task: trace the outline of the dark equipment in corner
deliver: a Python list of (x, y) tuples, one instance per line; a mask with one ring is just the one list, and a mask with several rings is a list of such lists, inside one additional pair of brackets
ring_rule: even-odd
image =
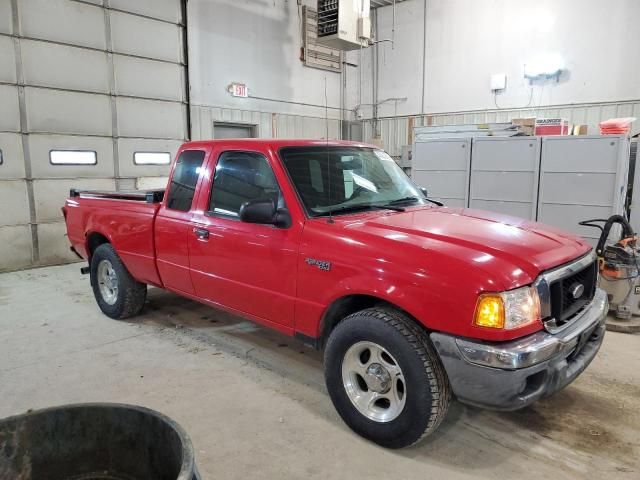
[[(616, 319), (607, 318), (607, 329), (622, 332), (631, 333), (640, 331), (640, 319), (633, 317), (640, 317), (640, 266), (638, 258), (639, 250), (638, 238), (629, 223), (623, 216), (614, 215), (606, 219), (592, 219), (578, 223), (583, 226), (598, 228), (601, 232), (596, 248), (599, 268), (599, 287), (606, 291), (609, 301), (610, 311), (615, 312)], [(612, 229), (616, 224), (620, 226), (620, 237), (614, 244), (606, 245)]]

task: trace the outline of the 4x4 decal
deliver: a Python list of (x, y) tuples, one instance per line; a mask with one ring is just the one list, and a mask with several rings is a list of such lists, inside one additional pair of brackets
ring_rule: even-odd
[(316, 259), (308, 257), (309, 258), (305, 258), (305, 262), (309, 265), (313, 265), (317, 266), (320, 270), (329, 271), (331, 268), (331, 262)]

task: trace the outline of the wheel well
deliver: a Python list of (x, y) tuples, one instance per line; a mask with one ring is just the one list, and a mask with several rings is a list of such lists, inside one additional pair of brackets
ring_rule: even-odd
[(94, 232), (88, 235), (87, 242), (87, 248), (89, 256), (89, 262), (94, 252), (100, 245), (111, 242), (107, 239), (104, 235)]
[[(415, 321), (414, 317), (407, 312), (392, 303), (374, 296), (357, 294), (359, 295), (352, 295), (340, 298), (332, 303), (322, 318), (321, 325), (320, 336), (318, 340), (318, 345), (319, 349), (323, 349), (330, 334), (337, 324), (347, 316), (358, 311), (368, 308), (375, 307), (388, 307), (402, 312)], [(416, 324), (420, 324), (416, 320)]]

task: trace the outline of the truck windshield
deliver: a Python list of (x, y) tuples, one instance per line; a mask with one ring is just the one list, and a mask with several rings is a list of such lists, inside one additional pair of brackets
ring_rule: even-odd
[(281, 149), (280, 155), (292, 181), (308, 212), (313, 216), (344, 213), (389, 207), (396, 209), (405, 205), (422, 204), (426, 203), (423, 195), (391, 157), (384, 151), (370, 148), (313, 146), (311, 147), (288, 147)]

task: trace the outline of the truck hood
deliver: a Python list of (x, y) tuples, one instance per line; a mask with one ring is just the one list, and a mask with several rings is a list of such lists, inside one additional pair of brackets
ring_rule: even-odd
[(527, 220), (491, 212), (459, 208), (435, 207), (416, 207), (404, 212), (367, 216), (348, 226), (354, 229), (419, 246), (424, 249), (455, 257), (485, 270), (503, 284), (508, 289), (532, 282), (540, 272), (568, 262), (587, 253), (592, 247), (577, 236), (549, 226)]

